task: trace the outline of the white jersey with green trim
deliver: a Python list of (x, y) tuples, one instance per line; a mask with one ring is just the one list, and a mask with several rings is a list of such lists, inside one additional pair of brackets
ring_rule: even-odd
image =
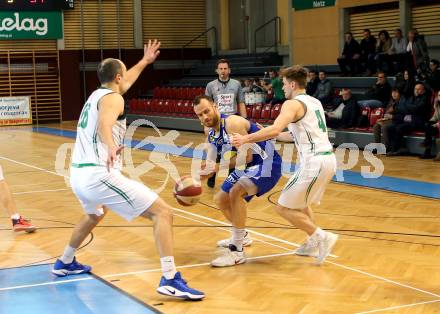
[(311, 96), (304, 94), (299, 94), (293, 100), (297, 100), (304, 104), (306, 111), (305, 115), (301, 119), (296, 122), (289, 123), (288, 128), (295, 142), (298, 151), (301, 157), (307, 157), (322, 154), (333, 150), (332, 145), (329, 140), (328, 135), (323, 107), (319, 100)]
[[(108, 151), (106, 145), (102, 142), (98, 133), (98, 123), (99, 115), (98, 106), (100, 99), (104, 96), (115, 92), (106, 88), (99, 88), (92, 93), (89, 97), (81, 112), (77, 127), (77, 134), (72, 157), (72, 167), (79, 168), (93, 166), (106, 166)], [(113, 138), (116, 146), (122, 145), (126, 131), (126, 120), (125, 117), (119, 121), (119, 118), (112, 128)], [(121, 163), (120, 160), (115, 163), (115, 168), (121, 168)]]

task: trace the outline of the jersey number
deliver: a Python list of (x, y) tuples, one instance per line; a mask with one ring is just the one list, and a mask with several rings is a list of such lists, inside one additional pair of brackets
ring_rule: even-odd
[(88, 116), (89, 110), (91, 106), (90, 103), (87, 103), (84, 107), (81, 113), (79, 120), (80, 121), (79, 126), (84, 129), (87, 127), (88, 121)]
[(316, 110), (315, 113), (318, 120), (318, 125), (320, 129), (324, 132), (326, 132), (327, 131), (325, 123), (323, 119), (319, 110)]

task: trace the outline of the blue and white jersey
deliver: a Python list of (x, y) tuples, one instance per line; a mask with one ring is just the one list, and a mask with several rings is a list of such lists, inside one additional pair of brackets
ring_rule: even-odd
[[(249, 167), (265, 163), (272, 165), (272, 163), (277, 163), (281, 164), (281, 157), (275, 150), (274, 144), (272, 140), (268, 140), (255, 143), (249, 145), (253, 152), (251, 162), (246, 165)], [(217, 151), (217, 154), (223, 156), (227, 153), (232, 151), (236, 152), (236, 148), (232, 146), (230, 142), (229, 135), (226, 129), (226, 118), (229, 116), (221, 114), (220, 117), (220, 128), (217, 134), (214, 129), (210, 129), (208, 136), (208, 142), (216, 147)], [(249, 134), (255, 133), (259, 130), (258, 126), (254, 123), (250, 121), (250, 127), (248, 131)]]

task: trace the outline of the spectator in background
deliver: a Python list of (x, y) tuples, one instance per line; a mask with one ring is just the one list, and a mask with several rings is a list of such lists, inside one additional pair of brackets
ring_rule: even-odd
[(340, 128), (338, 127), (347, 128), (351, 128), (356, 126), (358, 119), (360, 110), (358, 104), (356, 100), (352, 95), (351, 90), (347, 88), (343, 88), (341, 92), (342, 96), (341, 102), (335, 110), (329, 112), (325, 112), (326, 118), (327, 126), (331, 128)]
[(403, 137), (413, 131), (419, 130), (423, 130), (426, 122), (428, 122), (431, 112), (430, 97), (422, 83), (417, 83), (414, 90), (414, 96), (409, 99), (403, 106), (397, 106), (394, 112), (391, 124), (387, 128), (387, 132), (389, 137), (390, 149), (387, 153), (387, 156), (400, 156), (406, 154), (407, 150), (402, 147)]
[[(363, 34), (363, 38), (360, 43), (361, 55), (361, 62), (367, 65), (369, 58), (375, 57), (374, 56), (376, 52), (376, 39), (375, 37), (371, 35), (371, 33), (369, 29), (364, 29)], [(373, 73), (369, 73), (367, 69), (367, 75), (369, 76)]]
[(424, 73), (427, 71), (429, 60), (429, 56), (428, 52), (427, 45), (423, 37), (418, 34), (416, 30), (411, 30), (408, 34), (407, 57), (407, 68), (413, 73)]
[(245, 79), (244, 81), (244, 85), (242, 89), (243, 93), (246, 93), (251, 92), (252, 82), (252, 80), (250, 79)]
[(308, 79), (306, 87), (306, 93), (311, 96), (313, 96), (317, 89), (318, 83), (319, 83), (319, 79), (316, 72), (317, 71), (311, 70), (308, 75)]
[(252, 81), (251, 92), (256, 93), (265, 93), (265, 89), (263, 88), (261, 80), (258, 78), (254, 78)]
[(390, 99), (391, 95), (391, 86), (388, 82), (386, 76), (384, 72), (378, 72), (377, 77), (377, 81), (370, 89), (365, 95), (367, 100), (358, 101), (361, 107), (368, 107), (372, 108), (385, 107), (388, 103)]
[[(385, 30), (381, 30), (378, 35), (379, 39), (378, 45), (376, 50), (376, 54), (374, 58), (374, 61), (371, 67), (372, 73), (375, 73), (376, 69), (378, 69), (383, 72), (385, 71), (384, 68), (384, 64), (388, 65), (389, 64), (384, 61), (386, 61), (389, 54), (388, 54), (390, 50), (392, 45), (392, 41), (390, 37), (388, 32)], [(389, 72), (389, 69), (387, 65), (387, 71)]]
[[(434, 156), (431, 155), (431, 150), (433, 139), (433, 137), (438, 136), (440, 132), (440, 91), (438, 91), (436, 95), (436, 99), (434, 105), (434, 113), (429, 121), (425, 125), (425, 138), (424, 143), (425, 149), (424, 153), (419, 158), (426, 159), (430, 159)], [(440, 161), (440, 149), (439, 147), (437, 155), (434, 159), (436, 161)]]
[(440, 74), (439, 61), (435, 59), (430, 60), (429, 68), (430, 68), (427, 74), (425, 75), (424, 76), (426, 84), (428, 84), (431, 89), (435, 91), (440, 91)]
[(326, 78), (326, 74), (325, 71), (320, 71), (319, 74), (319, 80), (320, 80), (317, 86), (317, 89), (313, 97), (317, 98), (324, 105), (331, 103), (333, 95), (333, 87), (331, 81)]
[(274, 69), (270, 69), (269, 72), (269, 76), (271, 80), (270, 84), (267, 84), (265, 87), (266, 90), (272, 89), (273, 95), (271, 102), (272, 105), (280, 103), (282, 103), (285, 101), (285, 97), (283, 89), (283, 85), (282, 80)]
[(405, 62), (405, 58), (406, 50), (408, 43), (406, 38), (404, 38), (401, 29), (395, 29), (391, 47), (384, 61), (388, 64), (388, 71), (390, 75), (394, 74), (397, 72), (402, 72), (404, 68)]
[(415, 80), (413, 75), (411, 75), (409, 70), (405, 70), (403, 74), (403, 80), (400, 80), (402, 81), (396, 83), (397, 88), (399, 88), (400, 93), (407, 99), (409, 99), (414, 94)]
[[(361, 49), (359, 44), (353, 37), (352, 32), (346, 32), (344, 36), (345, 36), (345, 42), (342, 54), (337, 60), (343, 76), (349, 76), (347, 75), (353, 76), (360, 72), (360, 65)], [(350, 71), (346, 70), (348, 65), (349, 70)]]
[(391, 99), (385, 110), (384, 118), (379, 119), (373, 127), (373, 130), (375, 143), (379, 143), (383, 142), (388, 151), (390, 149), (389, 140), (387, 132), (387, 126), (392, 123), (393, 114), (395, 110), (398, 106), (402, 107), (402, 106), (406, 101), (405, 97), (401, 96), (401, 94), (398, 88), (394, 87), (391, 93)]

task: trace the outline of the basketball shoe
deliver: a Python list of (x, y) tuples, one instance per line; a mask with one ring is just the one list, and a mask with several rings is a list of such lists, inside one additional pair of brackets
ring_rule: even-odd
[(318, 248), (319, 250), (316, 262), (317, 265), (321, 265), (329, 254), (330, 254), (332, 249), (336, 242), (338, 238), (338, 235), (330, 232), (325, 232), (325, 236), (323, 238), (319, 238), (317, 242), (318, 242)]
[(245, 263), (246, 262), (246, 258), (243, 251), (237, 251), (237, 249), (234, 244), (230, 244), (228, 249), (223, 249), (223, 254), (212, 261), (211, 260), (211, 265), (214, 267), (224, 267), (233, 266)]
[(205, 296), (203, 292), (188, 287), (187, 283), (182, 277), (180, 272), (177, 272), (173, 279), (167, 279), (162, 275), (159, 286), (156, 291), (161, 294), (173, 297), (191, 300), (202, 300)]
[(305, 242), (297, 248), (294, 252), (294, 254), (301, 256), (305, 256), (316, 257), (318, 256), (318, 248), (317, 243), (312, 240), (313, 239), (308, 238), (306, 242)]
[[(220, 240), (217, 242), (217, 246), (220, 247), (228, 248), (231, 243), (232, 245), (232, 237), (231, 237), (227, 239)], [(243, 247), (246, 247), (251, 245), (253, 241), (248, 232), (246, 231), (243, 241)]]
[(60, 259), (57, 259), (51, 272), (57, 276), (62, 277), (69, 275), (76, 275), (85, 273), (89, 273), (91, 271), (91, 267), (87, 265), (83, 265), (76, 261), (76, 257), (75, 256), (72, 262), (67, 264), (63, 263)]
[(24, 231), (28, 233), (30, 233), (34, 232), (37, 228), (33, 225), (31, 224), (30, 220), (27, 219), (21, 216), (20, 215), (19, 219), (11, 219), (12, 221), (13, 228), (14, 232), (17, 232)]

